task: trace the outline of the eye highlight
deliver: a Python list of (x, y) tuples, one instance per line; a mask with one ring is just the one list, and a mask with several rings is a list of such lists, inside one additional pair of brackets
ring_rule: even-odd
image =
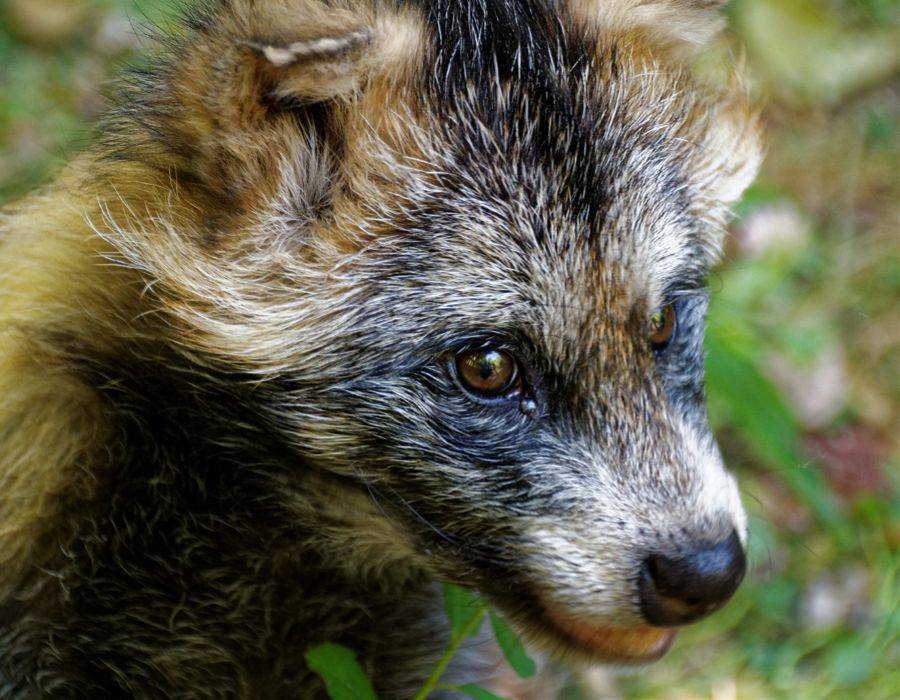
[(463, 351), (457, 355), (455, 361), (457, 375), (464, 388), (481, 397), (494, 398), (507, 394), (518, 385), (519, 373), (517, 362), (509, 353), (495, 348), (482, 348)]
[(674, 337), (677, 330), (677, 315), (674, 303), (668, 305), (659, 310), (651, 316), (649, 334), (650, 342), (654, 349), (658, 351), (663, 349), (669, 345)]

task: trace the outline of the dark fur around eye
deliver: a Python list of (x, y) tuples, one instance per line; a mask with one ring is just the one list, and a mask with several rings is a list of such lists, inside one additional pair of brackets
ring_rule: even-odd
[(670, 400), (686, 413), (698, 412), (702, 411), (704, 392), (703, 388), (705, 353), (704, 349), (705, 319), (709, 299), (705, 292), (678, 297), (674, 302), (678, 319), (678, 330), (667, 347), (656, 353), (656, 362), (659, 374)]

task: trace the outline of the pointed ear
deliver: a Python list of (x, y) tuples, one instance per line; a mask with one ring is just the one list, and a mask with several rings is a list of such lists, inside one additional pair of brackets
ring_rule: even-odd
[(375, 74), (400, 71), (418, 56), (422, 43), (420, 24), (411, 12), (376, 10), (373, 2), (342, 3), (336, 7), (322, 0), (260, 0), (231, 3), (195, 24), (202, 29), (189, 39), (176, 69), (187, 80), (196, 75), (209, 82), (206, 93), (215, 90), (229, 100), (237, 99), (246, 105), (281, 101), (307, 104), (350, 94)]
[(268, 3), (278, 8), (267, 15), (260, 11), (260, 3), (233, 22), (238, 26), (226, 27), (224, 31), (259, 60), (254, 64), (245, 52), (243, 71), (259, 71), (258, 82), (253, 86), (262, 92), (256, 99), (273, 98), (287, 102), (310, 103), (351, 94), (369, 79), (379, 75), (404, 71), (419, 56), (423, 44), (421, 24), (411, 13), (375, 9), (375, 3), (369, 2), (356, 8), (346, 5), (330, 7), (320, 0), (301, 0), (291, 3), (290, 13), (283, 10), (283, 0)]
[(258, 69), (269, 78), (263, 84), (254, 86), (263, 89), (262, 93), (252, 97), (263, 99), (268, 96), (278, 100), (310, 103), (330, 99), (342, 94), (348, 94), (357, 88), (365, 73), (365, 53), (372, 43), (372, 30), (368, 27), (362, 27), (339, 34), (295, 41), (290, 43), (268, 43), (249, 40), (240, 42), (259, 56), (262, 64)]
[(188, 174), (191, 181), (204, 185), (219, 201), (223, 196), (238, 209), (252, 208), (260, 186), (274, 187), (274, 174), (299, 147), (299, 142), (309, 145), (328, 118), (327, 102), (350, 100), (377, 80), (399, 81), (418, 64), (424, 42), (421, 18), (413, 10), (396, 10), (371, 0), (345, 0), (337, 4), (325, 0), (259, 0), (210, 3), (205, 13), (191, 19), (188, 32), (181, 38), (165, 42), (170, 49), (155, 74), (143, 76), (131, 95), (126, 95), (119, 114), (143, 128), (143, 142), (148, 144), (145, 160), (165, 170)]
[(724, 21), (718, 10), (727, 0), (568, 0), (573, 14), (578, 22), (603, 31), (617, 33), (639, 32), (649, 37), (653, 43), (682, 54), (689, 53), (706, 44), (722, 28)]
[(758, 112), (752, 107), (744, 89), (736, 86), (732, 88), (731, 97), (718, 105), (710, 120), (710, 124), (693, 165), (695, 171), (701, 179), (705, 178), (707, 182), (700, 184), (701, 189), (711, 193), (714, 199), (727, 206), (736, 203), (756, 177), (763, 159), (762, 128)]

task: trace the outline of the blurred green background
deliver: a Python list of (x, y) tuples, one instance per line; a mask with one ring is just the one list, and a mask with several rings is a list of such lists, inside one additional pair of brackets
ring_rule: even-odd
[[(717, 295), (710, 314), (708, 376), (711, 416), (729, 463), (739, 472), (750, 517), (751, 574), (734, 602), (711, 619), (684, 632), (672, 653), (653, 668), (622, 678), (600, 671), (584, 674), (572, 697), (740, 700), (758, 698), (900, 698), (900, 294), (900, 2), (896, 0), (734, 0), (726, 7), (730, 28), (699, 65), (712, 79), (743, 53), (764, 112), (768, 156), (761, 177), (741, 203), (727, 245), (727, 259), (711, 282)], [(69, 155), (90, 140), (90, 123), (103, 109), (102, 89), (119, 64), (147, 42), (134, 35), (132, 26), (164, 20), (176, 0), (0, 0), (0, 203), (46, 180)]]

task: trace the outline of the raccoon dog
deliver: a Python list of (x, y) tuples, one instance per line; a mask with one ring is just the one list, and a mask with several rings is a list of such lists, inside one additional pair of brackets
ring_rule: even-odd
[[(745, 521), (734, 479), (724, 468), (705, 416), (702, 381), (705, 279), (721, 248), (726, 214), (758, 168), (757, 126), (739, 89), (710, 90), (690, 78), (687, 62), (718, 26), (715, 0), (209, 0), (186, 9), (183, 27), (126, 77), (92, 150), (72, 161), (51, 186), (4, 209), (0, 227), (0, 698), (319, 698), (324, 690), (303, 659), (309, 647), (328, 640), (354, 649), (383, 698), (410, 697), (447, 641), (437, 581), (453, 581), (479, 590), (539, 650), (584, 661), (645, 662), (664, 654), (678, 627), (723, 606), (744, 575)], [(450, 673), (470, 681), (478, 663), (475, 649)]]

